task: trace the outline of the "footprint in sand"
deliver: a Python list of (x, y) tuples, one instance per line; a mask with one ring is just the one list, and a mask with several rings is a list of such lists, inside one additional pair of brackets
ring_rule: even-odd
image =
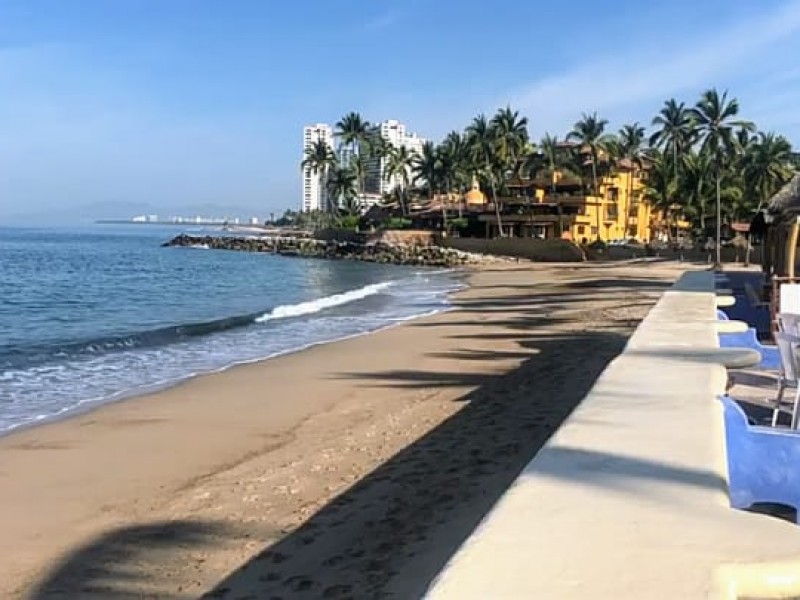
[[(322, 564), (327, 567), (334, 567), (346, 559), (340, 555), (336, 555), (324, 561)], [(342, 587), (340, 586), (332, 586), (335, 587)]]
[(323, 597), (328, 598), (335, 598), (343, 594), (346, 594), (352, 591), (353, 587), (354, 586), (341, 584), (327, 587), (323, 592)]

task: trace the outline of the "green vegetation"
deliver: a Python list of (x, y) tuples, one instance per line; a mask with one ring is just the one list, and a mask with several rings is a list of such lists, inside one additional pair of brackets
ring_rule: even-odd
[[(641, 123), (624, 124), (616, 134), (607, 132), (608, 121), (594, 113), (582, 115), (563, 141), (547, 132), (537, 144), (529, 138), (528, 119), (507, 106), (491, 117), (477, 115), (463, 132), (452, 131), (438, 144), (427, 142), (419, 154), (387, 144), (374, 126), (353, 111), (335, 125), (342, 145), (334, 151), (321, 142), (309, 146), (302, 164), (316, 174), (329, 192), (331, 206), (326, 209), (335, 219), (360, 214), (365, 208), (364, 188), (368, 161), (378, 158), (384, 160), (386, 180), (400, 180), (383, 201), (398, 207), (405, 217), (413, 200), (464, 194), (475, 177), (491, 199), (502, 236), (503, 198), (509, 195), (508, 184), (516, 179), (538, 178), (552, 183), (554, 192), (556, 171), (580, 180), (585, 193), (597, 193), (601, 178), (622, 168), (644, 177), (648, 199), (663, 212), (667, 221), (680, 216), (691, 221), (696, 236), (709, 236), (709, 223), (718, 230), (724, 221), (748, 220), (791, 176), (800, 163), (786, 138), (774, 132), (759, 132), (753, 123), (739, 118), (739, 104), (736, 99), (714, 89), (705, 91), (693, 106), (673, 99), (667, 100), (651, 122), (650, 136)], [(442, 219), (448, 227), (447, 202), (441, 202)], [(449, 227), (457, 226), (450, 218)]]
[(408, 229), (412, 227), (412, 222), (410, 219), (404, 218), (393, 217), (386, 220), (382, 225), (383, 228), (389, 230)]

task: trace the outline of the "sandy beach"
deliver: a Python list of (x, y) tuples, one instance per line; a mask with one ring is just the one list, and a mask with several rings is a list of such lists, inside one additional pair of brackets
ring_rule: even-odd
[(0, 597), (5, 598), (275, 598), (416, 598), (507, 486), (575, 406), (657, 299), (687, 265), (664, 262), (552, 265), (517, 263), (489, 265), (470, 275), (470, 287), (453, 298), (457, 310), (417, 320), (393, 328), (191, 380), (180, 386), (0, 438)]

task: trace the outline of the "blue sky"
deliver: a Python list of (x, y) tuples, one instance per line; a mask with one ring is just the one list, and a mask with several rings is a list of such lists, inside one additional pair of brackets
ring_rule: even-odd
[(529, 117), (535, 138), (548, 131), (563, 135), (582, 112), (598, 111), (615, 129), (624, 122), (649, 120), (668, 96), (693, 101), (703, 88), (729, 88), (742, 104), (743, 115), (800, 143), (800, 0), (676, 0), (665, 2), (572, 0), (568, 3), (521, 0), (307, 0), (303, 2), (253, 0), (0, 0), (0, 218), (19, 213), (67, 209), (89, 203), (144, 201), (156, 205), (211, 203), (270, 211), (299, 205), (301, 127), (307, 122), (333, 122), (352, 109), (372, 121), (396, 117), (423, 136), (437, 138), (454, 128), (461, 129), (474, 114), (510, 103)]

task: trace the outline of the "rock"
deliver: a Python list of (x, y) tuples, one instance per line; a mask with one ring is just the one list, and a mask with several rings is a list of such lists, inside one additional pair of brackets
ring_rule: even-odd
[(484, 262), (493, 258), (443, 247), (428, 245), (391, 244), (381, 241), (374, 241), (364, 244), (349, 241), (319, 240), (310, 238), (278, 237), (191, 236), (186, 234), (181, 234), (161, 246), (196, 247), (200, 246), (215, 249), (255, 252), (277, 253), (281, 255), (308, 258), (339, 259), (358, 260), (383, 264), (390, 264), (441, 267), (453, 267)]

